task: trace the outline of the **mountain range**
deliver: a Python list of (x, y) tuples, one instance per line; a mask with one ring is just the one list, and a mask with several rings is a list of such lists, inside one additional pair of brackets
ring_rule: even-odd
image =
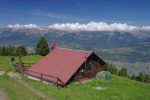
[(76, 49), (80, 49), (91, 50), (95, 52), (106, 61), (113, 63), (119, 68), (126, 66), (130, 71), (129, 70), (130, 74), (136, 74), (141, 71), (146, 73), (150, 73), (150, 32), (147, 32), (141, 31), (137, 33), (128, 32), (114, 31), (69, 31), (53, 29), (49, 29), (25, 28), (18, 29), (10, 28), (0, 28), (0, 45), (7, 45), (11, 43), (11, 44), (18, 45), (23, 45), (27, 47), (34, 48), (35, 48), (36, 44), (38, 40), (41, 36), (44, 36), (48, 42), (49, 46), (52, 41), (56, 41), (58, 47), (71, 48)]
[(20, 44), (32, 47), (35, 47), (36, 43), (40, 36), (45, 36), (47, 40), (49, 43), (54, 40), (61, 46), (70, 46), (76, 48), (87, 47), (92, 48), (99, 47), (104, 48), (117, 47), (121, 46), (137, 44), (144, 43), (150, 43), (150, 31), (149, 33), (143, 32), (135, 34), (135, 33), (126, 32), (108, 31), (63, 31), (52, 29), (38, 29), (34, 28), (30, 29), (26, 28), (27, 29), (21, 29), (5, 28), (1, 28), (0, 31), (0, 43), (1, 45), (5, 45), (11, 43), (18, 45)]

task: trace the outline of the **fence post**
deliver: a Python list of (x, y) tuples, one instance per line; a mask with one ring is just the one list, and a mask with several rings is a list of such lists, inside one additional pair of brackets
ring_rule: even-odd
[(41, 83), (43, 80), (43, 74), (41, 74)]
[(56, 84), (58, 88), (58, 77), (57, 79), (57, 83)]

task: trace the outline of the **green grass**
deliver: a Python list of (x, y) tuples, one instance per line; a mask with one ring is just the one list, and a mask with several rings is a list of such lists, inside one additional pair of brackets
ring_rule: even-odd
[[(15, 71), (14, 67), (13, 67), (9, 56), (0, 56), (0, 70), (5, 70), (6, 72), (11, 71)], [(34, 55), (30, 56), (23, 56), (22, 58), (23, 62), (28, 63), (34, 63), (40, 59), (42, 58), (42, 56)], [(18, 62), (18, 57), (15, 57), (16, 62)]]
[(7, 76), (0, 76), (0, 91), (1, 89), (4, 90), (7, 95), (9, 99), (10, 100), (42, 100), (41, 98), (37, 96), (33, 93), (30, 91), (24, 86), (18, 82), (18, 79), (14, 78), (10, 78)]
[[(44, 92), (43, 93), (47, 96), (45, 97), (54, 98), (57, 100), (149, 100), (150, 96), (150, 84), (147, 84), (131, 80), (126, 78), (115, 76), (110, 80), (108, 81), (100, 81), (93, 79), (93, 80), (83, 84), (84, 83), (80, 83), (74, 82), (72, 83), (68, 86), (64, 88), (53, 86), (47, 85), (40, 82), (36, 81), (26, 78), (19, 79), (17, 78), (10, 78), (7, 76), (0, 76), (0, 89), (4, 90), (6, 93), (9, 99), (10, 100), (41, 100), (41, 98), (40, 98), (31, 91), (28, 89), (23, 85), (18, 82), (18, 80), (22, 80), (38, 91)], [(8, 71), (13, 71), (15, 72), (14, 68), (12, 67), (8, 57), (0, 57), (0, 69), (2, 69)], [(23, 57), (23, 59), (24, 62), (28, 62), (32, 63), (37, 61), (37, 60), (41, 59), (41, 56), (27, 56)], [(96, 86), (104, 87), (107, 89), (105, 90), (96, 90), (92, 88), (94, 87), (98, 87)]]
[[(27, 82), (31, 85), (38, 90), (43, 92), (48, 96), (54, 97), (59, 100), (67, 100), (65, 99), (72, 100), (149, 100), (150, 96), (150, 84), (147, 84), (131, 80), (126, 78), (116, 76), (112, 76), (114, 77), (109, 81), (105, 81), (93, 80), (83, 84), (84, 83), (73, 83), (71, 84), (67, 87), (63, 88), (52, 86), (44, 85), (43, 83), (28, 79), (25, 78), (26, 82)], [(105, 90), (98, 90), (92, 88), (98, 86), (104, 87), (107, 89)]]

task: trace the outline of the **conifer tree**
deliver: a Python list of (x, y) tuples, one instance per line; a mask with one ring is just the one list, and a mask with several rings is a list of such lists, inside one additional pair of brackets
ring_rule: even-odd
[(150, 83), (150, 75), (146, 74), (144, 77), (144, 82), (149, 83)]
[(36, 51), (35, 49), (36, 53), (36, 54), (44, 56), (48, 54), (49, 53), (49, 49), (48, 44), (45, 38), (42, 36), (39, 40), (36, 46)]
[(127, 68), (123, 67), (122, 68), (119, 72), (119, 76), (127, 77)]
[(23, 56), (27, 55), (27, 51), (25, 47), (24, 46), (20, 46), (16, 48), (16, 55), (19, 55), (19, 51), (20, 49)]
[(136, 78), (137, 77), (133, 74), (131, 77), (132, 80), (135, 80)]
[(6, 50), (5, 46), (2, 46), (1, 54), (2, 56), (6, 56)]
[(143, 72), (139, 72), (139, 74), (136, 78), (137, 81), (142, 81), (143, 83), (144, 79), (144, 75), (145, 76)]

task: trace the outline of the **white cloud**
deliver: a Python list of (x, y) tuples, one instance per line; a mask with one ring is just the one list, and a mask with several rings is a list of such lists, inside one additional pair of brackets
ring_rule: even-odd
[(12, 24), (8, 25), (8, 28), (20, 29), (27, 28), (31, 28), (29, 29), (34, 28), (39, 28), (41, 27), (35, 24), (31, 24), (21, 25), (19, 24), (11, 25)]
[(20, 29), (26, 28), (33, 29), (31, 28), (42, 29), (40, 30), (45, 29), (53, 29), (63, 31), (111, 31), (126, 32), (130, 32), (139, 33), (141, 31), (145, 31), (150, 32), (150, 26), (145, 26), (141, 27), (137, 26), (129, 25), (125, 23), (114, 23), (110, 24), (102, 22), (90, 22), (85, 24), (77, 23), (58, 23), (43, 27), (44, 26), (39, 26), (35, 24), (27, 24), (23, 25), (19, 24), (11, 25), (6, 26), (9, 28)]
[(31, 13), (36, 16), (45, 17), (51, 18), (62, 19), (67, 19), (69, 18), (65, 16), (52, 13), (48, 13), (36, 12)]
[(60, 14), (53, 13), (45, 12), (33, 12), (30, 14), (36, 15), (34, 16), (39, 16), (41, 19), (41, 17), (45, 17), (55, 19), (59, 19), (68, 20), (81, 21), (87, 21), (87, 19), (83, 19), (76, 16), (77, 17), (73, 16), (68, 16)]
[(138, 31), (139, 28), (136, 26), (127, 25), (125, 22), (125, 24), (119, 23), (115, 23), (109, 24), (102, 22), (90, 22), (86, 24), (74, 23), (67, 23), (59, 24), (59, 23), (51, 25), (48, 26), (49, 29), (53, 29), (65, 31), (130, 31), (128, 32), (133, 31)]
[(143, 25), (142, 30), (149, 31), (150, 31), (150, 26), (144, 26)]

